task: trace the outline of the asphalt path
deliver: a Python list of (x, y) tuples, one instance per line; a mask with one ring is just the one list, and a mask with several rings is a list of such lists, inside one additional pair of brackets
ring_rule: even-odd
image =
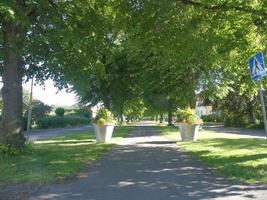
[(93, 130), (93, 127), (91, 126), (84, 126), (82, 127), (63, 128), (47, 129), (39, 129), (33, 130), (30, 132), (25, 132), (24, 135), (30, 140), (35, 140), (44, 139), (56, 136), (60, 136), (70, 134), (74, 132), (84, 131)]
[(36, 191), (32, 191), (25, 200), (127, 200), (208, 200), (213, 199), (218, 200), (246, 200), (250, 199), (267, 200), (267, 185), (261, 184), (248, 184), (226, 179), (210, 169), (206, 167), (199, 161), (193, 158), (187, 153), (178, 147), (176, 143), (159, 134), (153, 127), (147, 124), (143, 124), (134, 129), (127, 137), (120, 141), (116, 147), (99, 160), (86, 172), (80, 174), (75, 178), (61, 183), (44, 186), (40, 188)]

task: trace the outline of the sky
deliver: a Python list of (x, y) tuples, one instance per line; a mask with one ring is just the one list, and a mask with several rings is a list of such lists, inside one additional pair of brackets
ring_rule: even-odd
[[(45, 90), (43, 86), (35, 85), (33, 89), (33, 94), (34, 98), (40, 100), (46, 104), (51, 105), (53, 105), (70, 106), (76, 103), (76, 100), (75, 95), (73, 92), (69, 93), (65, 91), (67, 90), (58, 91), (58, 89), (54, 87), (53, 82), (50, 78), (49, 80), (45, 81)], [(31, 82), (30, 81), (25, 84), (23, 84), (23, 87), (30, 91)]]

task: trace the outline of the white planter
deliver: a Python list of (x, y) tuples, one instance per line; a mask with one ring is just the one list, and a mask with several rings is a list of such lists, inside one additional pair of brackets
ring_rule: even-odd
[(109, 142), (111, 140), (115, 124), (114, 126), (114, 124), (102, 125), (97, 124), (93, 124), (94, 130), (95, 130), (96, 138), (96, 142)]
[(196, 141), (198, 138), (198, 134), (199, 136), (198, 132), (200, 127), (200, 124), (194, 124), (182, 123), (178, 123), (179, 130), (181, 137), (182, 141)]

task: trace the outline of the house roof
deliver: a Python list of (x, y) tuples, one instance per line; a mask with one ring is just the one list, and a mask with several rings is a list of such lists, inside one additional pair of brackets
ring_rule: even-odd
[(212, 104), (210, 100), (205, 98), (206, 99), (198, 99), (197, 104), (197, 106), (212, 106)]

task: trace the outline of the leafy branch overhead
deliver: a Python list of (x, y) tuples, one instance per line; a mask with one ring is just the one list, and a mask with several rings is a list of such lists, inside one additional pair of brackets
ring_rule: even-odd
[(254, 15), (256, 17), (260, 17), (264, 18), (265, 21), (267, 18), (266, 2), (262, 1), (263, 2), (259, 1), (258, 3), (254, 3), (254, 4), (250, 1), (244, 1), (240, 2), (232, 1), (223, 1), (225, 2), (217, 1), (205, 1), (187, 0), (181, 0), (179, 1), (186, 5), (190, 5), (198, 7), (209, 10), (220, 11), (240, 11), (240, 12)]
[(9, 0), (0, 3), (0, 66), (4, 85), (3, 90), (3, 129), (0, 140), (6, 143), (20, 146), (23, 142), (20, 125), (22, 110), (22, 81), (26, 81), (34, 76), (39, 84), (51, 77), (59, 89), (66, 88), (75, 92), (82, 104), (94, 106), (101, 103), (122, 121), (135, 119), (142, 115), (149, 114), (162, 116), (168, 114), (169, 122), (172, 123), (172, 116), (177, 108), (195, 107), (197, 98), (196, 93), (200, 93), (214, 103), (221, 102), (217, 107), (232, 116), (232, 111), (225, 105), (231, 101), (244, 103), (245, 109), (230, 106), (236, 111), (250, 119), (256, 118), (257, 112), (253, 112), (256, 116), (250, 116), (251, 105), (255, 105), (257, 90), (255, 84), (251, 82), (247, 66), (247, 58), (257, 50), (266, 51), (266, 31), (267, 1), (262, 1), (179, 0), (161, 1), (137, 0), (127, 1), (123, 0), (73, 1), (59, 1), (49, 0), (27, 1)]

